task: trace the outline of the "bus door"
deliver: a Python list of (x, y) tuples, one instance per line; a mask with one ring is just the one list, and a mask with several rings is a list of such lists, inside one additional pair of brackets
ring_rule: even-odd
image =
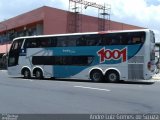
[[(8, 67), (12, 67), (14, 69), (16, 67), (17, 68), (19, 60), (19, 59), (21, 48), (23, 41), (22, 39), (18, 39), (20, 40), (15, 40), (12, 44), (12, 46), (11, 46), (8, 58)], [(17, 70), (11, 70), (12, 72), (16, 72)]]

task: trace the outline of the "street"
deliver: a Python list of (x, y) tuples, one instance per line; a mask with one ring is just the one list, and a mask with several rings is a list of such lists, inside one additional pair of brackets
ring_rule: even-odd
[(7, 71), (1, 69), (0, 74), (0, 113), (12, 113), (21, 114), (23, 113), (28, 114), (32, 113), (33, 114), (81, 114), (86, 113), (84, 114), (99, 113), (125, 113), (123, 114), (130, 113), (160, 113), (160, 82), (150, 83), (130, 83), (132, 82), (124, 83), (94, 83), (89, 81), (75, 80), (44, 80), (28, 79), (30, 80), (25, 79), (12, 77), (8, 76)]

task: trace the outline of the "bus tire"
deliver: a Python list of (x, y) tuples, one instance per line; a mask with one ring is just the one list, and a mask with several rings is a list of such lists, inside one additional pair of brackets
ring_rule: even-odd
[(42, 70), (38, 69), (35, 71), (35, 75), (36, 79), (43, 79), (43, 74)]
[(31, 77), (31, 73), (29, 69), (25, 69), (24, 68), (23, 73), (25, 79), (30, 79)]
[(94, 70), (92, 71), (91, 71), (90, 75), (90, 79), (95, 82), (99, 82), (103, 81), (103, 77), (104, 79), (103, 74), (100, 70)]
[(119, 73), (115, 70), (111, 70), (107, 71), (107, 73), (105, 74), (105, 78), (107, 81), (108, 82), (114, 83), (119, 82), (120, 78)]

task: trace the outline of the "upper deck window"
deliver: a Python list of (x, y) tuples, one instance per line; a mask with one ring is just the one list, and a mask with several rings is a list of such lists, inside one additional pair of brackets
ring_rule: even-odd
[(52, 47), (67, 47), (84, 46), (97, 46), (114, 45), (126, 45), (139, 44), (144, 43), (145, 37), (145, 32), (125, 32), (123, 33), (115, 33), (99, 34), (95, 34), (77, 35), (59, 36), (48, 37), (30, 38), (26, 39), (26, 41), (24, 47), (27, 48), (35, 48)]
[(32, 38), (26, 39), (24, 46), (24, 48), (38, 48), (49, 47), (53, 47), (57, 46), (57, 38), (55, 37), (42, 37), (40, 38)]
[(143, 32), (128, 32), (126, 33), (111, 33), (103, 35), (101, 36), (103, 36), (102, 39), (102, 45), (126, 45), (139, 44), (144, 43), (145, 37), (145, 33)]
[(15, 40), (12, 45), (11, 48), (11, 50), (19, 50), (21, 48), (23, 41), (23, 39), (18, 39), (20, 40)]

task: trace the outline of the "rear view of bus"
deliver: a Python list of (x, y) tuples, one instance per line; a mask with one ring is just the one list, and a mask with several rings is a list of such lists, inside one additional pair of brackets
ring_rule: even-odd
[[(150, 34), (146, 36), (147, 38), (146, 39), (150, 40), (146, 42), (146, 46), (148, 47), (145, 47), (146, 52), (148, 49), (150, 54), (145, 54), (144, 56), (150, 55), (149, 56), (149, 60), (147, 64), (147, 69), (149, 72), (151, 76), (149, 77), (151, 77), (155, 74), (156, 70), (155, 55), (155, 36), (154, 32), (150, 30), (149, 33)], [(146, 73), (147, 75), (147, 72)]]
[(155, 38), (154, 34), (151, 30), (145, 29), (143, 30), (134, 30), (118, 31), (114, 32), (110, 31), (102, 32), (86, 33), (66, 34), (60, 35), (40, 36), (36, 36), (17, 38), (14, 40), (11, 46), (8, 59), (8, 71), (9, 75), (19, 76), (23, 76), (26, 78), (36, 77), (38, 79), (46, 77), (65, 78), (82, 79), (91, 80), (97, 82), (104, 80), (108, 82), (116, 82), (120, 80), (146, 80), (151, 79), (155, 71)]
[[(128, 79), (133, 80), (148, 80), (152, 79), (152, 77), (155, 73), (156, 68), (155, 63), (155, 37), (153, 31), (149, 30), (146, 30), (142, 36), (144, 38), (144, 42), (142, 42), (141, 48), (139, 50), (136, 55), (132, 57), (132, 58), (128, 60)], [(135, 38), (136, 40), (136, 37)]]

